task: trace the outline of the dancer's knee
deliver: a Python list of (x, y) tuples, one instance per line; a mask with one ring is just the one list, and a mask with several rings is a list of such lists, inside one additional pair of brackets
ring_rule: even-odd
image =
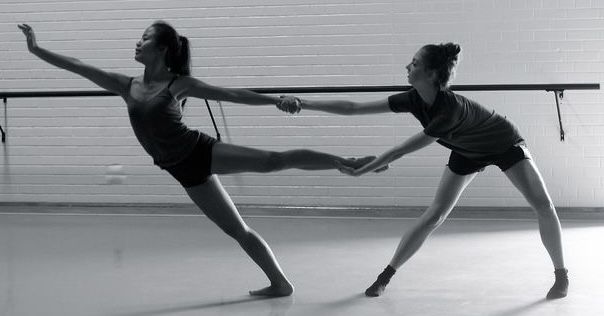
[(543, 202), (536, 205), (535, 205), (534, 209), (538, 217), (546, 219), (557, 218), (557, 214), (555, 208), (555, 207), (551, 201), (543, 201)]
[(437, 207), (432, 207), (427, 210), (422, 219), (421, 223), (426, 229), (433, 230), (439, 227), (445, 221), (447, 217), (448, 211)]
[(250, 230), (247, 227), (239, 225), (224, 225), (220, 227), (227, 235), (234, 239), (238, 241), (245, 239), (250, 234)]

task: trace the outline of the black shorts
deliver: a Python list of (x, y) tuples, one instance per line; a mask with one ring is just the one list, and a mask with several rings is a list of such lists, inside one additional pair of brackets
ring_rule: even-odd
[(524, 143), (520, 143), (511, 147), (502, 154), (486, 156), (476, 159), (470, 159), (452, 151), (450, 155), (448, 164), (447, 165), (451, 171), (459, 175), (466, 175), (481, 171), (483, 171), (488, 165), (496, 165), (503, 171), (505, 171), (517, 163), (525, 159), (531, 159), (530, 154)]
[(205, 134), (201, 133), (197, 143), (190, 155), (182, 161), (175, 165), (165, 168), (182, 186), (186, 188), (205, 183), (211, 175), (212, 150), (213, 146), (217, 141), (216, 139)]

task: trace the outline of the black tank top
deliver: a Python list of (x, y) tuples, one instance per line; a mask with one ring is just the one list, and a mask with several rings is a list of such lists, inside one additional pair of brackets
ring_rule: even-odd
[(147, 153), (153, 158), (155, 164), (163, 168), (169, 167), (179, 163), (187, 157), (193, 150), (198, 140), (200, 134), (199, 131), (190, 129), (182, 122), (182, 109), (179, 102), (172, 94), (169, 89), (177, 77), (176, 75), (166, 87), (150, 99), (141, 101), (133, 98), (131, 94), (132, 78), (130, 80), (126, 95), (124, 99), (127, 104), (130, 121), (131, 125), (138, 140)]

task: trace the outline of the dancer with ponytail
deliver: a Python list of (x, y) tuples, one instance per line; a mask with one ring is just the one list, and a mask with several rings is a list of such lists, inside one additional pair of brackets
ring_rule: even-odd
[(257, 105), (277, 105), (288, 108), (295, 107), (296, 99), (291, 97), (283, 98), (258, 94), (248, 90), (218, 87), (207, 84), (191, 76), (189, 43), (186, 37), (180, 36), (172, 26), (162, 21), (157, 21), (147, 28), (136, 45), (134, 60), (145, 65), (144, 74), (134, 77), (104, 71), (74, 58), (58, 54), (38, 46), (33, 29), (27, 24), (18, 25), (26, 37), (29, 51), (46, 62), (77, 74), (93, 82), (102, 88), (120, 95), (127, 105), (130, 121), (137, 139), (159, 167), (165, 170), (180, 182), (193, 202), (215, 223), (227, 234), (236, 240), (245, 251), (265, 273), (271, 283), (268, 287), (250, 292), (251, 295), (272, 296), (287, 296), (293, 294), (294, 288), (284, 274), (267, 243), (243, 221), (237, 209), (216, 175), (249, 172), (267, 173), (293, 168), (308, 170), (318, 170), (335, 169), (341, 165), (357, 167), (375, 158), (347, 159), (324, 153), (301, 149), (282, 152), (265, 151), (221, 142), (199, 131), (188, 128), (182, 121), (182, 107), (187, 97), (191, 97)]
[(546, 296), (549, 300), (567, 296), (568, 279), (563, 257), (560, 223), (554, 206), (541, 176), (523, 139), (514, 125), (504, 117), (486, 109), (481, 105), (449, 90), (448, 84), (461, 50), (458, 44), (449, 43), (437, 45), (427, 45), (421, 48), (406, 67), (408, 81), (412, 86), (412, 90), (390, 96), (386, 99), (362, 103), (346, 101), (312, 101), (302, 100), (300, 107), (287, 108), (285, 103), (280, 108), (293, 114), (301, 109), (315, 110), (346, 115), (400, 112), (410, 113), (421, 122), (423, 130), (360, 168), (341, 165), (340, 171), (356, 177), (377, 169), (393, 161), (436, 142), (450, 149), (451, 153), (432, 204), (425, 211), (410, 229), (403, 236), (389, 264), (365, 292), (367, 296), (378, 296), (382, 294), (394, 273), (418, 250), (430, 234), (443, 223), (472, 179), (487, 166), (494, 165), (499, 167), (526, 199), (537, 215), (541, 239), (554, 265), (555, 283)]

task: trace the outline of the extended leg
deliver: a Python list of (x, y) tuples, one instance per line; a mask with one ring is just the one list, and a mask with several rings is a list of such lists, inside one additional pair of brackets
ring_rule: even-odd
[(292, 150), (283, 152), (266, 151), (237, 145), (222, 143), (215, 143), (212, 154), (212, 173), (219, 174), (227, 174), (243, 172), (258, 172), (263, 173), (274, 172), (287, 169), (322, 170), (333, 169), (337, 169), (337, 162), (341, 163), (347, 166), (358, 167), (374, 159), (376, 157), (367, 157), (359, 159), (347, 159), (337, 156), (325, 153), (303, 149)]
[(403, 236), (388, 267), (369, 288), (364, 292), (368, 296), (379, 296), (384, 291), (390, 276), (418, 250), (430, 234), (443, 223), (457, 202), (463, 191), (472, 180), (476, 174), (462, 175), (455, 174), (448, 167), (443, 175), (433, 202), (423, 214)]
[(189, 196), (202, 211), (227, 234), (236, 240), (257, 265), (262, 269), (269, 279), (271, 283), (269, 287), (256, 291), (250, 291), (250, 295), (279, 296), (287, 296), (292, 294), (294, 289), (291, 283), (287, 280), (270, 248), (260, 235), (247, 226), (239, 214), (236, 207), (216, 176), (212, 176), (206, 183), (186, 189)]

